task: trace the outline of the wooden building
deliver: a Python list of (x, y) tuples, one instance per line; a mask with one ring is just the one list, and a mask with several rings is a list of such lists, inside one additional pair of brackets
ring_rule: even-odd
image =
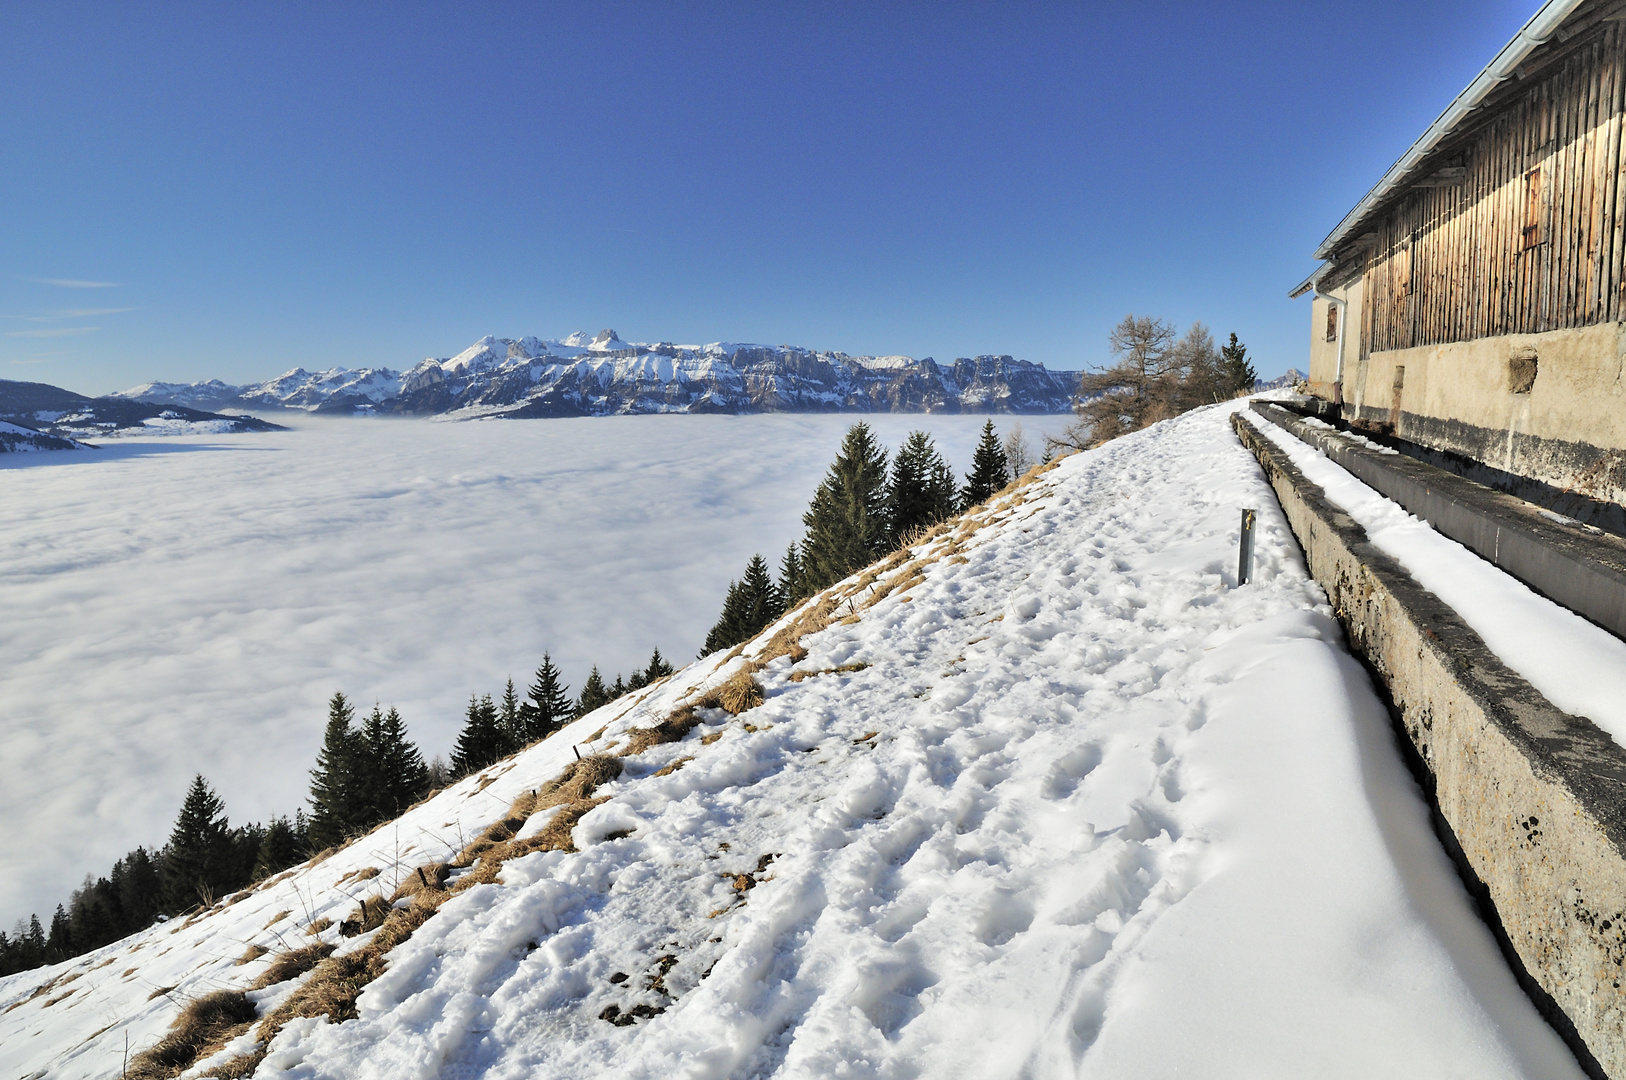
[(1340, 404), (1345, 418), (1382, 425), (1417, 443), (1469, 457), (1493, 470), (1616, 504), (1626, 501), (1626, 184), (1622, 126), (1626, 111), (1626, 0), (1550, 0), (1328, 236), (1315, 253), (1324, 264), (1291, 295), (1313, 294), (1310, 382), (1314, 393)]

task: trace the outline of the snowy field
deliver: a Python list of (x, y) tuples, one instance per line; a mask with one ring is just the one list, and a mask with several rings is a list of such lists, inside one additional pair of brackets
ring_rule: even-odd
[[(979, 514), (980, 529), (919, 549), (886, 595), (856, 594), (849, 613), (758, 673), (767, 701), (739, 717), (704, 709), (701, 729), (633, 756), (572, 833), (577, 852), (539, 851), (505, 863), (497, 880), (457, 894), (395, 951), (348, 1023), (296, 1019), (280, 1031), (256, 1075), (263, 1078), (532, 1077), (1580, 1077), (1580, 1069), (1519, 990), (1432, 832), (1426, 807), (1399, 758), (1387, 716), (1334, 622), (1253, 459), (1236, 441), (1221, 405), (1066, 460), (1022, 495)], [(417, 862), (443, 857), (573, 760), (572, 741), (606, 754), (741, 663), (711, 658), (525, 752), (489, 784), (474, 776), (347, 850), (182, 926), (162, 926), (59, 967), (0, 980), (0, 1073), (71, 1078), (111, 1075), (124, 1046), (151, 1046), (186, 997), (254, 982), (271, 958), (234, 964), (246, 945), (296, 948), (314, 916), (343, 917), (364, 894), (388, 894)], [(1231, 577), (1239, 506), (1260, 508), (1256, 581), (1239, 590)], [(659, 1010), (629, 1027), (599, 1019), (608, 1006)], [(250, 995), (266, 1013), (294, 989), (285, 983)]]
[[(800, 516), (853, 416), (691, 416), (473, 423), (320, 419), (277, 414), (295, 432), (120, 440), (99, 450), (0, 456), (0, 786), (0, 927), (62, 901), (87, 872), (103, 873), (132, 846), (164, 841), (191, 775), (202, 771), (223, 795), (234, 822), (291, 812), (303, 801), (330, 694), (339, 689), (363, 704), (396, 704), (427, 756), (450, 749), (470, 692), (497, 692), (509, 674), (522, 688), (548, 649), (577, 689), (594, 662), (608, 678), (644, 663), (656, 645), (679, 665), (693, 657), (719, 610), (726, 585), (758, 550), (773, 562), (801, 529)], [(957, 472), (966, 472), (983, 417), (867, 416), (890, 448), (914, 427), (930, 429)], [(1060, 429), (1067, 417), (1026, 417), (1028, 433)]]

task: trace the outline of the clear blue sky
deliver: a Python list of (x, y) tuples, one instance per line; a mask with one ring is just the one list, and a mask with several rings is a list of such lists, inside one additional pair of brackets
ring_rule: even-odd
[(1069, 369), (1104, 360), (1107, 329), (1128, 311), (1240, 333), (1266, 375), (1305, 364), (1309, 312), (1285, 292), (1313, 267), (1310, 250), (1535, 10), (1534, 0), (1443, 0), (1437, 3), (845, 4), (5, 4), (0, 20), (0, 375), (101, 393), (149, 379), (262, 380), (290, 367), (404, 365), (458, 351), (482, 334), (555, 336), (612, 326), (631, 340), (749, 341), (944, 358), (996, 351)]

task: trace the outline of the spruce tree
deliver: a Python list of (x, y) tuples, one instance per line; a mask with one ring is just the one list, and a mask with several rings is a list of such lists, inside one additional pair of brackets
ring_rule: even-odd
[(309, 801), (312, 807), (309, 827), (310, 843), (319, 850), (342, 842), (358, 825), (361, 790), (357, 774), (364, 764), (361, 760), (362, 736), (353, 726), (354, 710), (342, 692), (336, 692), (329, 703), (329, 713), (322, 746), (312, 773)]
[(968, 509), (985, 501), (1009, 483), (1008, 462), (1003, 448), (990, 420), (985, 423), (982, 435), (974, 454), (972, 470), (966, 477), (967, 483), (961, 493), (961, 509)]
[(404, 722), (395, 707), (381, 715), (376, 705), (363, 730), (372, 786), (368, 792), (368, 819), (363, 828), (397, 817), (426, 793), (429, 786), (428, 772), (418, 748), (407, 737)]
[(672, 674), (675, 670), (671, 664), (664, 659), (657, 646), (653, 651), (651, 658), (643, 674), (645, 685)]
[(610, 687), (611, 699), (614, 700), (623, 696), (631, 689), (620, 673), (618, 673), (614, 684)]
[(956, 485), (952, 472), (926, 432), (916, 430), (909, 435), (894, 460), (887, 492), (888, 520), (892, 544), (897, 546), (916, 531), (930, 526), (951, 515), (955, 511)]
[(528, 700), (520, 706), (527, 742), (542, 739), (564, 726), (572, 716), (575, 706), (568, 693), (568, 686), (563, 683), (560, 670), (554, 665), (549, 654), (545, 653), (544, 658), (527, 693)]
[(499, 709), (499, 723), (512, 747), (518, 748), (529, 742), (528, 726), (511, 677), (506, 682), (503, 696)]
[(758, 553), (749, 561), (741, 581), (730, 583), (722, 614), (708, 635), (703, 650), (703, 655), (750, 640), (784, 613), (785, 604), (779, 589), (773, 581), (765, 560)]
[(744, 632), (746, 617), (745, 609), (747, 603), (744, 590), (739, 582), (730, 581), (725, 596), (723, 608), (718, 620), (709, 631), (702, 648), (702, 656), (730, 647), (746, 639)]
[(603, 706), (613, 700), (612, 691), (605, 683), (596, 665), (594, 665), (584, 684), (573, 716), (578, 718)]
[(1232, 332), (1229, 337), (1229, 343), (1220, 350), (1221, 357), (1220, 374), (1224, 386), (1231, 396), (1244, 393), (1251, 393), (1258, 378), (1254, 369), (1247, 359), (1247, 348), (1238, 341), (1236, 333)]
[(264, 832), (253, 870), (253, 879), (258, 880), (273, 875), (300, 861), (302, 849), (292, 825), (288, 818), (279, 816), (271, 820)]
[(477, 699), (472, 695), (468, 706), (466, 724), (460, 733), (452, 755), (451, 766), (455, 775), (462, 776), (482, 768), (498, 760), (508, 752), (507, 740), (499, 725), (496, 707), (488, 693)]
[(836, 460), (832, 464), (802, 519), (808, 531), (803, 547), (802, 590), (809, 595), (843, 578), (886, 553), (890, 534), (886, 517), (887, 455), (866, 423), (859, 422), (848, 431)]
[(222, 803), (200, 773), (191, 784), (166, 848), (163, 869), (165, 904), (171, 912), (184, 911), (199, 903), (209, 904), (229, 888), (230, 837)]
[(127, 933), (150, 925), (163, 908), (163, 882), (158, 863), (144, 847), (137, 847), (115, 865), (109, 879), (118, 892), (118, 903)]
[(811, 593), (804, 589), (802, 562), (797, 543), (791, 543), (780, 561), (778, 587), (782, 598), (787, 608), (799, 602)]

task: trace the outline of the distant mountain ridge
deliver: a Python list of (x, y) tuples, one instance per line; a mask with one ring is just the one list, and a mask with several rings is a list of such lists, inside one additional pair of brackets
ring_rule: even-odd
[(151, 382), (114, 393), (108, 397), (212, 410), (290, 408), (319, 413), (359, 414), (446, 415), (461, 419), (499, 416), (516, 418), (656, 413), (879, 412), (1060, 413), (1070, 411), (1080, 373), (1054, 370), (1006, 355), (959, 358), (949, 364), (903, 356), (859, 356), (780, 345), (628, 343), (608, 328), (591, 338), (581, 332), (562, 339), (484, 337), (454, 357), (426, 359), (402, 373), (385, 368), (293, 370), (267, 382), (237, 386), (216, 380), (187, 384)]
[(215, 434), (284, 430), (277, 425), (254, 417), (223, 415), (175, 403), (155, 403), (111, 397), (91, 398), (49, 384), (0, 380), (0, 452), (14, 451), (71, 449), (87, 445), (78, 440), (132, 435)]

